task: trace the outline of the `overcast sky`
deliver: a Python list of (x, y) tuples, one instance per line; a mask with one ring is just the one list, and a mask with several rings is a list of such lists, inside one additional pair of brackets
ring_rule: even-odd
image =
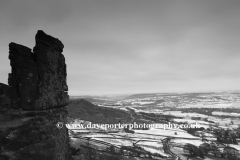
[(0, 0), (0, 55), (0, 82), (7, 83), (8, 74), (11, 69), (8, 57), (8, 43), (15, 42), (33, 48), (35, 44), (35, 35), (37, 30), (41, 30), (61, 40), (65, 46), (63, 53), (66, 57), (67, 69), (67, 80), (70, 95), (89, 95), (135, 93), (164, 92), (187, 92), (233, 90), (240, 90), (240, 0), (75, 0), (4, 0)]

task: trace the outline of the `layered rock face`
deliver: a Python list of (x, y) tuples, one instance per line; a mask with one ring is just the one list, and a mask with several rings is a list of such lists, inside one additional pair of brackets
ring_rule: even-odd
[(66, 105), (68, 104), (69, 98), (67, 91), (68, 91), (68, 87), (66, 83), (66, 67), (64, 55), (62, 54), (64, 46), (61, 41), (47, 34), (42, 31), (38, 31), (35, 38), (36, 40), (36, 44), (32, 51), (30, 48), (14, 43), (9, 43), (9, 57), (12, 70), (9, 74), (8, 85), (1, 84), (0, 87), (0, 143), (0, 159), (21, 160), (66, 160), (70, 159), (68, 131), (65, 125), (58, 129), (56, 125), (59, 122), (66, 123), (67, 113)]

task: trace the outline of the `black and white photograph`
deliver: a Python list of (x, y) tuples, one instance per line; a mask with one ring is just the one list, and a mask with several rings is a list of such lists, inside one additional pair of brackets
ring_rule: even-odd
[(240, 160), (240, 0), (0, 0), (0, 156), (0, 160), (204, 160)]

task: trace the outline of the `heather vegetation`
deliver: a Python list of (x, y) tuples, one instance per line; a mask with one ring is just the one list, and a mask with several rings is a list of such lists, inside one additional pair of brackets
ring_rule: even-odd
[(104, 107), (99, 107), (85, 100), (81, 99), (79, 100), (70, 100), (70, 102), (67, 108), (68, 108), (68, 116), (71, 118), (80, 118), (86, 121), (90, 121), (94, 123), (112, 123), (127, 122), (131, 122), (132, 119), (130, 114), (126, 113), (126, 112), (121, 110)]

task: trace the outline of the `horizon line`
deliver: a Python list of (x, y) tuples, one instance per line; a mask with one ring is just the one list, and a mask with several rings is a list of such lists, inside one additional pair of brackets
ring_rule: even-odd
[(115, 95), (128, 95), (143, 94), (179, 94), (194, 93), (213, 93), (228, 92), (239, 92), (240, 90), (240, 89), (236, 89), (238, 90), (229, 90), (213, 91), (201, 91), (185, 92), (146, 92), (130, 93), (118, 93), (102, 94), (86, 94), (80, 95), (82, 94), (78, 95), (69, 95), (69, 97), (87, 96), (100, 96)]

